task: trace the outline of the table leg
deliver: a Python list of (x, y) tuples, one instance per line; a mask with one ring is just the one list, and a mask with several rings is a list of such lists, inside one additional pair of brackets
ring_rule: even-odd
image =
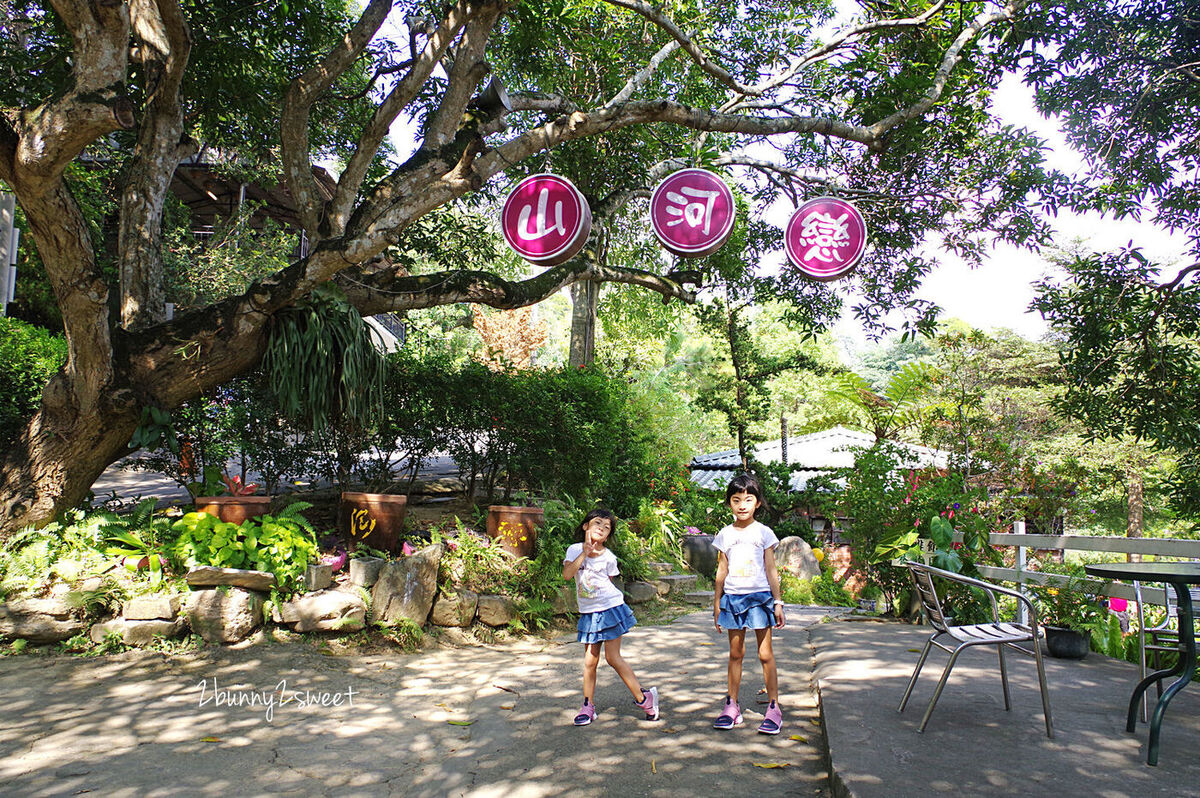
[(1178, 675), (1180, 671), (1178, 664), (1170, 669), (1153, 672), (1140, 681), (1134, 690), (1130, 699), (1127, 717), (1126, 731), (1131, 733), (1136, 730), (1136, 715), (1144, 694), (1150, 686), (1169, 677)]
[[(1190, 593), (1186, 584), (1176, 582), (1172, 584), (1176, 591), (1180, 610), (1179, 619), (1179, 635), (1182, 647), (1179, 666), (1180, 678), (1168, 687), (1158, 701), (1150, 722), (1150, 730), (1147, 763), (1152, 766), (1157, 765), (1161, 724), (1167, 706), (1173, 697), (1191, 680), (1197, 665), (1193, 612)], [(1132, 709), (1129, 718), (1134, 718)]]

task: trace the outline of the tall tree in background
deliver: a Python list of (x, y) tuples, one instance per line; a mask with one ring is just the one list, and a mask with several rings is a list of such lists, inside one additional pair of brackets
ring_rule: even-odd
[(1036, 10), (1022, 26), (1027, 39), (1026, 81), (1036, 88), (1036, 104), (1045, 114), (1058, 114), (1069, 141), (1086, 158), (1086, 172), (1076, 183), (1051, 186), (1043, 200), (1050, 209), (1095, 210), (1126, 218), (1147, 219), (1162, 228), (1183, 234), (1191, 243), (1175, 263), (1150, 263), (1133, 240), (1128, 248), (1105, 253), (1067, 252), (1059, 259), (1066, 277), (1042, 282), (1035, 304), (1060, 336), (1066, 387), (1057, 407), (1082, 422), (1093, 436), (1119, 438), (1128, 435), (1178, 453), (1179, 463), (1173, 491), (1176, 508), (1194, 518), (1200, 517), (1200, 284), (1200, 66), (1200, 17), (1190, 0), (1071, 0)]
[[(745, 0), (711, 4), (682, 0), (668, 12), (636, 0), (459, 0), (451, 5), (371, 0), (360, 11), (342, 0), (260, 3), (183, 0), (9, 0), (0, 9), (0, 183), (15, 194), (61, 313), (69, 349), (67, 362), (46, 388), (40, 410), (0, 463), (0, 530), (46, 521), (81, 500), (102, 470), (123, 454), (145, 406), (173, 407), (256, 366), (276, 315), (334, 280), (363, 315), (471, 301), (508, 309), (533, 304), (580, 280), (623, 282), (689, 302), (703, 273), (673, 272), (657, 263), (640, 268), (579, 258), (522, 280), (505, 279), (476, 262), (413, 275), (385, 257), (438, 208), (493, 198), (506, 184), (589, 139), (603, 140), (631, 173), (645, 169), (628, 131), (648, 125), (667, 139), (686, 129), (753, 143), (779, 136), (773, 156), (782, 179), (754, 187), (764, 195), (780, 190), (796, 201), (816, 190), (860, 199), (875, 235), (858, 277), (863, 323), (879, 326), (887, 309), (909, 307), (927, 325), (932, 310), (912, 298), (933, 257), (912, 254), (930, 229), (967, 257), (978, 254), (984, 237), (1025, 242), (1046, 232), (1023, 198), (1044, 176), (1035, 142), (992, 121), (985, 97), (1004, 67), (997, 44), (1023, 13), (1027, 1), (864, 4), (835, 34), (824, 33), (833, 8), (822, 0), (792, 3)], [(165, 321), (162, 236), (166, 191), (180, 161), (206, 145), (281, 176), (309, 245), (306, 255), (235, 295)], [(122, 158), (119, 223), (111, 240), (100, 240), (74, 191), (75, 177), (102, 150)], [(825, 324), (837, 306), (830, 289), (786, 277), (813, 325)], [(398, 120), (417, 130), (412, 155), (388, 159), (385, 138)], [(330, 195), (316, 182), (313, 162), (331, 157), (343, 165)], [(481, 98), (488, 75), (501, 78), (511, 100), (507, 106)]]

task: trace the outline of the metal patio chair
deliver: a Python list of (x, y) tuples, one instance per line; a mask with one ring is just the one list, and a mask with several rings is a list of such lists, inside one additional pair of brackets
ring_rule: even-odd
[[(1160, 584), (1164, 589), (1166, 615), (1160, 623), (1147, 626), (1144, 609), (1143, 588), (1145, 583), (1134, 581), (1133, 585), (1136, 593), (1139, 646), (1140, 679), (1145, 679), (1150, 669), (1161, 670), (1171, 667), (1163, 661), (1170, 655), (1179, 655), (1181, 643), (1179, 636), (1179, 610), (1174, 590), (1169, 586)], [(1192, 588), (1190, 592), (1194, 607), (1200, 607), (1200, 589)], [(1148, 721), (1148, 704), (1143, 700), (1141, 710), (1142, 722)], [(1163, 690), (1162, 681), (1156, 684), (1158, 694), (1161, 698)]]
[[(1037, 668), (1047, 736), (1054, 738), (1049, 699), (1040, 643), (1045, 633), (1038, 624), (1036, 608), (1029, 599), (1017, 591), (916, 562), (906, 562), (921, 601), (923, 613), (928, 623), (935, 631), (927, 640), (898, 708), (900, 712), (904, 711), (930, 650), (936, 646), (951, 655), (917, 730), (924, 731), (959, 654), (971, 647), (989, 645), (997, 647), (1006, 711), (1011, 709), (1005, 654), (1006, 647), (1034, 657)], [(952, 618), (946, 613), (934, 583), (935, 578), (979, 588), (987, 592), (991, 605), (993, 619), (991, 623), (955, 625)], [(1029, 623), (1002, 622), (999, 616), (997, 596), (1007, 596), (1015, 599), (1028, 610)]]

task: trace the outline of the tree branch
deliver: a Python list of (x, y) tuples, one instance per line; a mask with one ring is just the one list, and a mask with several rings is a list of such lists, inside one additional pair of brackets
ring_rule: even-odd
[(161, 234), (163, 208), (175, 169), (184, 156), (194, 150), (194, 142), (184, 140), (184, 121), (179, 99), (179, 90), (190, 54), (191, 37), (177, 0), (132, 0), (130, 7), (131, 24), (143, 56), (142, 61), (148, 100), (121, 199), (118, 239), (118, 261), (121, 324), (128, 329), (160, 322), (165, 318), (165, 294), (163, 281)]
[(622, 89), (603, 106), (606, 108), (621, 104), (631, 99), (635, 92), (647, 83), (661, 64), (674, 52), (680, 48), (681, 44), (678, 40), (673, 40), (665, 45), (657, 52), (652, 57), (646, 66), (630, 77)]
[(392, 89), (376, 110), (360, 137), (354, 152), (339, 180), (336, 193), (330, 206), (329, 217), (331, 232), (338, 235), (343, 231), (362, 186), (362, 182), (381, 144), (399, 113), (410, 103), (427, 81), (450, 44), (470, 17), (467, 0), (462, 0), (451, 8), (437, 30), (430, 36), (422, 53), (414, 60), (411, 70)]
[(454, 62), (450, 70), (448, 85), (436, 110), (431, 114), (422, 146), (423, 150), (438, 150), (450, 140), (463, 122), (463, 114), (480, 81), (491, 69), (484, 59), (489, 36), (505, 8), (500, 2), (492, 2), (473, 14), (467, 24), (455, 53)]
[[(600, 267), (579, 257), (526, 280), (509, 281), (488, 272), (467, 270), (401, 277), (392, 272), (378, 272), (367, 275), (360, 269), (348, 270), (339, 275), (338, 281), (362, 315), (419, 309), (464, 302), (482, 304), (501, 309), (518, 308), (540, 302), (567, 286), (584, 279), (633, 284), (656, 291), (666, 299), (677, 298), (690, 303), (696, 301), (695, 293), (684, 288), (684, 282), (640, 270)], [(695, 278), (693, 273), (681, 273), (684, 278)]]
[(739, 94), (752, 95), (762, 93), (758, 89), (741, 83), (722, 67), (709, 59), (695, 42), (693, 38), (679, 28), (670, 17), (662, 13), (656, 8), (638, 0), (603, 0), (613, 5), (634, 11), (670, 35), (678, 44), (696, 63), (702, 70)]
[(906, 108), (901, 109), (870, 126), (872, 137), (877, 138), (893, 128), (924, 115), (941, 96), (963, 48), (995, 23), (1014, 20), (1016, 16), (1027, 4), (1028, 0), (1008, 0), (1002, 11), (978, 14), (955, 39), (946, 51), (940, 64), (934, 75), (931, 86), (920, 100)]
[(344, 37), (341, 43), (322, 58), (320, 62), (293, 80), (285, 97), (281, 113), (281, 142), (286, 181), (302, 226), (311, 241), (318, 242), (322, 237), (319, 227), (323, 211), (321, 194), (312, 173), (308, 130), (311, 107), (318, 97), (344, 73), (362, 53), (386, 18), (392, 4), (391, 0), (371, 0), (358, 21)]
[(128, 57), (129, 18), (124, 4), (57, 1), (53, 6), (70, 33), (74, 44), (70, 88), (64, 93), (21, 115), (14, 123), (19, 139), (13, 165), (13, 187), (31, 196), (53, 191), (67, 164), (97, 138), (118, 129), (131, 129), (134, 125), (133, 107), (123, 89)]

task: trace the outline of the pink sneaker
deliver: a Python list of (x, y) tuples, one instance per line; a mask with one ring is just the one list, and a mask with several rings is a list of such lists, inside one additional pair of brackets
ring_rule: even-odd
[(659, 720), (659, 705), (657, 688), (652, 687), (648, 689), (643, 689), (643, 702), (635, 702), (635, 705), (642, 709), (646, 714), (646, 720), (651, 721)]
[(780, 709), (775, 701), (771, 701), (765, 713), (764, 719), (758, 728), (758, 732), (765, 734), (776, 735), (780, 733), (782, 725), (782, 717)]
[(593, 703), (585, 698), (579, 712), (574, 719), (574, 725), (579, 726), (584, 726), (588, 725), (595, 719), (597, 714)]
[(725, 730), (742, 725), (743, 719), (739, 705), (728, 696), (727, 697), (722, 711), (713, 724), (713, 728)]

